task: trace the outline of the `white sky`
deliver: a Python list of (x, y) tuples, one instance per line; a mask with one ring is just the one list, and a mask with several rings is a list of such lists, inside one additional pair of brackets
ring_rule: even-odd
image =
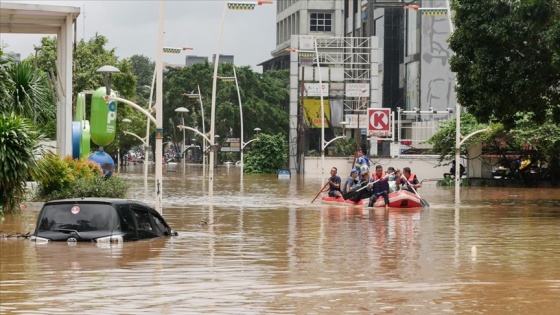
[[(25, 0), (0, 0), (6, 2), (57, 5), (80, 7), (81, 12), (77, 22), (77, 38), (89, 40), (96, 32), (108, 38), (107, 49), (116, 48), (116, 55), (121, 59), (137, 54), (146, 56), (155, 62), (156, 54), (159, 9), (159, 0), (122, 0), (104, 1), (88, 0), (78, 1), (72, 0), (62, 1), (40, 0), (29, 1)], [(192, 47), (194, 50), (184, 52), (179, 55), (164, 54), (164, 63), (184, 64), (186, 54), (209, 57), (210, 62), (218, 47), (218, 34), (225, 2), (221, 0), (166, 0), (164, 47)], [(254, 11), (227, 10), (226, 14), (220, 54), (235, 55), (235, 65), (240, 66), (250, 66), (257, 72), (263, 68), (256, 65), (271, 58), (270, 52), (275, 48), (275, 35), (276, 3), (256, 7)], [(39, 46), (41, 38), (47, 35), (13, 34), (2, 33), (0, 37), (0, 44), (7, 45), (5, 50), (20, 53), (23, 59), (34, 53), (33, 45)]]

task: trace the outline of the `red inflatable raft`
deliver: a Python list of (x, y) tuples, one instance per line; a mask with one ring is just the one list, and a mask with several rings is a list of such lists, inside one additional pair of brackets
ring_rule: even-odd
[[(405, 190), (401, 190), (389, 194), (389, 207), (396, 208), (409, 208), (422, 207), (421, 200), (417, 195)], [(342, 198), (329, 197), (327, 194), (322, 197), (322, 203), (333, 204), (347, 205), (362, 206), (367, 206), (369, 201), (368, 199), (364, 199), (356, 202), (349, 200), (345, 200)], [(381, 197), (376, 200), (374, 207), (385, 207), (384, 199)]]

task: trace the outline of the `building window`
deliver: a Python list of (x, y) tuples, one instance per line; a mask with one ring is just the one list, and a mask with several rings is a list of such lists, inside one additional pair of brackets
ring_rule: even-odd
[(332, 14), (330, 13), (311, 13), (310, 18), (310, 31), (313, 32), (331, 32), (332, 22)]

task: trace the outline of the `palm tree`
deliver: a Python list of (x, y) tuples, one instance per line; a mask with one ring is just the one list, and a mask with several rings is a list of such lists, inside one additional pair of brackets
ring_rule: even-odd
[(7, 65), (3, 59), (2, 71), (2, 75), (8, 77), (1, 88), (3, 96), (0, 100), (0, 111), (4, 113), (13, 113), (20, 115), (40, 124), (51, 121), (55, 118), (56, 108), (51, 97), (46, 76), (40, 69), (36, 69), (31, 61), (25, 61), (18, 63), (8, 61)]
[(19, 203), (25, 199), (26, 180), (30, 177), (30, 172), (36, 164), (35, 153), (43, 137), (38, 126), (44, 126), (48, 121), (52, 122), (56, 112), (55, 107), (51, 99), (45, 74), (41, 71), (34, 68), (33, 62), (28, 62), (15, 63), (12, 59), (5, 56), (3, 51), (0, 47), (0, 161), (0, 214), (6, 211), (12, 211), (17, 210)]

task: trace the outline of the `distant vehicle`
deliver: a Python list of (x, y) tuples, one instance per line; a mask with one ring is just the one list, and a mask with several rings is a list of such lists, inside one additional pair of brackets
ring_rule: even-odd
[(85, 198), (81, 199), (74, 199), (54, 200), (45, 203), (39, 214), (35, 231), (30, 240), (37, 242), (64, 241), (69, 243), (82, 242), (109, 243), (121, 243), (125, 241), (133, 241), (168, 236), (177, 236), (176, 232), (171, 229), (164, 219), (156, 210), (145, 204), (138, 201), (125, 199)]
[(224, 165), (229, 166), (233, 165), (233, 162), (231, 161), (226, 161), (225, 160)]
[(243, 165), (241, 161), (236, 161), (235, 165), (239, 167)]

